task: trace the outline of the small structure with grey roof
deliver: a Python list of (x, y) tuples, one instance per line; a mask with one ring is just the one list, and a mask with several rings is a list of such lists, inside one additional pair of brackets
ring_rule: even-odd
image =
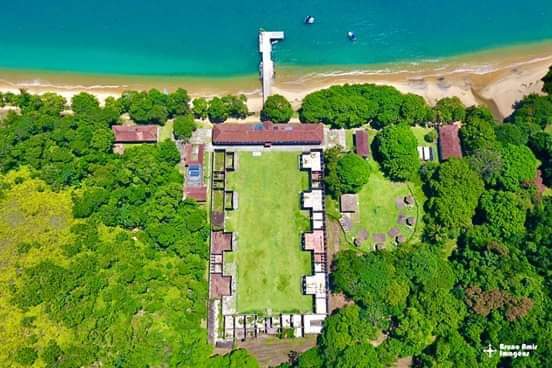
[(358, 211), (359, 206), (358, 199), (358, 195), (356, 194), (343, 194), (340, 198), (340, 208), (342, 213), (357, 213)]

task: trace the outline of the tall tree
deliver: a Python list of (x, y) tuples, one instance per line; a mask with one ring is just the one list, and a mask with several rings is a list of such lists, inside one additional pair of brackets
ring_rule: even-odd
[(503, 169), (497, 181), (501, 188), (512, 191), (516, 190), (521, 184), (533, 181), (536, 175), (537, 161), (531, 150), (526, 146), (520, 146), (509, 144), (505, 144), (500, 148), (501, 156), (503, 160)]
[(362, 188), (368, 181), (370, 173), (370, 167), (367, 161), (355, 154), (351, 153), (347, 153), (338, 160), (336, 169), (340, 184), (340, 192), (345, 193), (356, 193), (362, 189)]
[(293, 115), (293, 110), (291, 105), (285, 97), (281, 95), (276, 94), (268, 97), (264, 104), (263, 108), (261, 112), (261, 119), (264, 121), (271, 121), (275, 123), (287, 123)]
[(414, 135), (408, 126), (404, 124), (400, 124), (386, 127), (377, 134), (374, 141), (375, 152), (375, 157), (381, 165), (384, 173), (392, 179), (397, 181), (412, 180), (416, 175), (420, 166), (417, 148), (417, 141)]
[(456, 97), (446, 97), (439, 100), (433, 109), (435, 114), (435, 117), (438, 122), (447, 123), (464, 120), (465, 114), (465, 107), (459, 98), (455, 96)]
[(456, 238), (462, 230), (471, 226), (479, 198), (484, 189), (483, 181), (479, 176), (469, 165), (467, 161), (459, 159), (451, 159), (441, 165), (435, 172), (427, 184), (428, 184), (430, 199), (428, 203), (428, 230), (431, 236), (438, 239), (443, 237)]

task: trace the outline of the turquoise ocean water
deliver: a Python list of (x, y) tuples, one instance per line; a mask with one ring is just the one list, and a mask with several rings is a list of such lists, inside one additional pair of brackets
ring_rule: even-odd
[[(306, 66), (373, 64), (430, 60), (492, 48), (552, 39), (552, 0), (286, 0), (241, 0), (237, 1), (207, 0), (196, 1), (184, 0), (99, 0), (87, 1), (65, 0), (14, 0), (2, 4), (0, 15), (0, 68), (25, 69), (107, 74), (206, 76), (231, 76), (255, 73), (258, 67), (257, 32), (259, 28), (286, 31), (286, 40), (275, 47), (274, 58), (280, 65)], [(306, 27), (302, 21), (306, 15), (316, 16), (316, 24)], [(359, 39), (354, 43), (347, 41), (346, 31), (354, 31)]]

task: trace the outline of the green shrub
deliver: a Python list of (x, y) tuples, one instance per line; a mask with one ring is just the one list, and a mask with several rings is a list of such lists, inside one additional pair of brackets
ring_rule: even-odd
[(425, 134), (424, 137), (424, 141), (428, 143), (434, 143), (437, 137), (435, 130), (431, 130), (431, 131)]
[(193, 132), (197, 129), (197, 125), (192, 115), (188, 113), (188, 115), (176, 117), (174, 121), (174, 135), (176, 139), (181, 140), (186, 140), (191, 137)]

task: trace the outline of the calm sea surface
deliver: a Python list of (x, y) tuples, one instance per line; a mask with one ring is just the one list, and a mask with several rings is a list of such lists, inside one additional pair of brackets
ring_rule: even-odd
[[(258, 65), (257, 32), (260, 28), (286, 31), (286, 40), (275, 47), (274, 57), (278, 63), (290, 66), (306, 66), (372, 64), (430, 60), (492, 48), (552, 39), (552, 0), (293, 0), (241, 0), (237, 1), (207, 0), (101, 0), (87, 1), (65, 0), (14, 0), (3, 2), (0, 11), (0, 68), (27, 69), (109, 74), (169, 75), (221, 77), (255, 73)], [(303, 25), (305, 15), (315, 15), (316, 23), (311, 26)], [(355, 32), (358, 38), (356, 42), (350, 42), (346, 35), (349, 30)]]

